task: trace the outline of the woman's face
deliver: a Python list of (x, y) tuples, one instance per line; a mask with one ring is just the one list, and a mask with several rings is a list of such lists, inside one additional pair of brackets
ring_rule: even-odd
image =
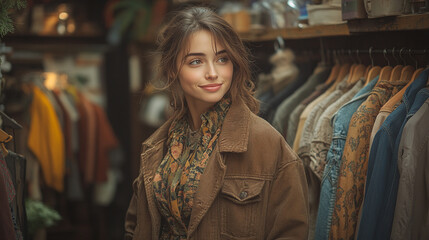
[[(206, 111), (212, 106), (223, 98), (228, 91), (231, 85), (233, 73), (233, 64), (230, 60), (227, 52), (223, 45), (215, 40), (210, 32), (205, 30), (201, 30), (192, 34), (189, 38), (187, 48), (179, 54), (177, 61), (179, 72), (179, 81), (184, 93), (190, 111), (196, 111), (200, 114)], [(182, 64), (180, 69), (181, 62)]]

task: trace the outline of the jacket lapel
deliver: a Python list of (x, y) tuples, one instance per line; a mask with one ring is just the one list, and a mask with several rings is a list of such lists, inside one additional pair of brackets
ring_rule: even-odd
[(250, 109), (241, 101), (236, 101), (238, 102), (233, 102), (225, 118), (219, 138), (218, 143), (220, 152), (243, 152), (247, 151), (248, 139), (249, 133), (250, 113), (251, 115)]
[(148, 202), (148, 207), (151, 218), (152, 224), (152, 239), (158, 239), (160, 230), (161, 221), (161, 217), (157, 208), (153, 192), (153, 177), (164, 156), (164, 145), (168, 135), (168, 131), (171, 121), (167, 121), (164, 125), (159, 128), (153, 135), (144, 142), (142, 147), (141, 162), (141, 169), (143, 176), (147, 202)]

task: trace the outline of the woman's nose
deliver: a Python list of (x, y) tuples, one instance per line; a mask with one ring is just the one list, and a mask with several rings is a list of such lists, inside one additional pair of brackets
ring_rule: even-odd
[(207, 71), (205, 76), (207, 80), (215, 80), (219, 77), (218, 76), (215, 66), (213, 64), (209, 64)]

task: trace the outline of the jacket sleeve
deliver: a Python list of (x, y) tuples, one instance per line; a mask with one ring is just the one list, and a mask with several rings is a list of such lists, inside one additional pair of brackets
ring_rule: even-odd
[(131, 199), (128, 209), (125, 216), (125, 233), (124, 240), (130, 240), (133, 238), (134, 232), (137, 222), (137, 204), (136, 187), (138, 180), (139, 179), (135, 179), (134, 183), (133, 181), (133, 186), (134, 192)]
[(282, 155), (279, 164), (276, 175), (273, 181), (269, 195), (269, 200), (266, 225), (266, 239), (300, 239), (305, 240), (308, 238), (309, 224), (308, 188), (303, 164), (301, 160), (297, 157), (286, 143), (284, 143)]

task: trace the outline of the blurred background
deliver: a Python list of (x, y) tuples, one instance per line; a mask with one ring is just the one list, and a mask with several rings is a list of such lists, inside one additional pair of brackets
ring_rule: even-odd
[[(236, 29), (253, 54), (253, 79), (257, 84), (278, 65), (310, 61), (350, 61), (384, 65), (390, 61), (426, 66), (428, 62), (427, 44), (429, 24), (428, 0), (389, 1), (388, 7), (379, 7), (377, 1), (351, 0), (259, 0), (223, 1), (149, 0), (1, 0), (0, 5), (0, 44), (1, 66), (0, 100), (2, 161), (1, 170), (4, 176), (8, 202), (1, 202), (1, 212), (9, 212), (17, 239), (81, 240), (104, 239), (115, 240), (123, 238), (123, 226), (125, 213), (132, 194), (132, 181), (138, 174), (141, 143), (165, 121), (169, 114), (167, 96), (149, 84), (157, 58), (153, 54), (156, 44), (156, 35), (166, 14), (170, 11), (193, 5), (210, 5)], [(293, 59), (275, 63), (269, 59), (276, 52), (286, 48), (294, 52)]]

